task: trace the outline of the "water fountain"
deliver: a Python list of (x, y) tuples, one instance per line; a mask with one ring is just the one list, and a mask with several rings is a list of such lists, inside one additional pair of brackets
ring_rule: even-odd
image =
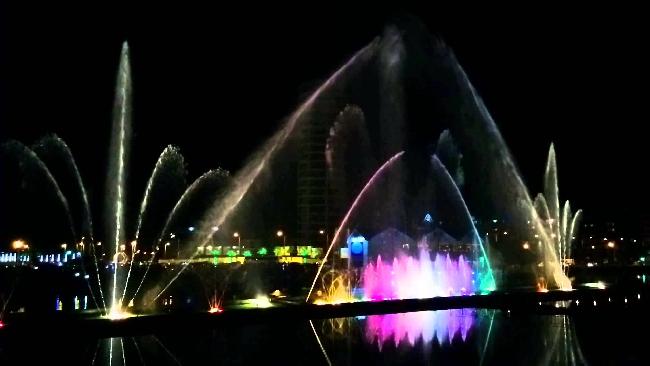
[[(187, 204), (198, 192), (215, 196), (228, 184), (229, 176), (228, 172), (218, 169), (208, 172), (195, 181), (185, 192), (185, 162), (177, 147), (169, 146), (165, 148), (159, 158), (148, 181), (140, 207), (133, 241), (127, 246), (126, 217), (126, 194), (131, 128), (131, 81), (128, 48), (125, 42), (121, 53), (117, 81), (108, 169), (105, 214), (107, 227), (105, 234), (108, 238), (111, 278), (107, 280), (109, 297), (105, 299), (104, 293), (106, 289), (102, 284), (103, 262), (100, 256), (101, 243), (94, 236), (93, 223), (85, 187), (71, 151), (63, 140), (55, 135), (47, 136), (37, 142), (33, 150), (17, 141), (10, 141), (2, 144), (2, 152), (11, 160), (17, 162), (19, 171), (30, 179), (38, 178), (50, 185), (55, 195), (56, 204), (60, 205), (69, 226), (69, 240), (73, 243), (78, 243), (77, 248), (92, 259), (90, 269), (85, 258), (81, 262), (82, 269), (96, 308), (112, 319), (119, 319), (130, 315), (123, 310), (127, 304), (133, 304), (152, 264), (161, 254), (160, 244), (162, 237), (175, 225), (179, 211), (188, 211)], [(148, 263), (147, 268), (138, 285), (129, 288), (136, 257), (145, 258), (140, 252), (141, 248), (152, 251), (151, 256), (145, 259)], [(164, 222), (159, 222), (149, 214), (154, 211), (169, 212)], [(61, 187), (60, 182), (68, 183)]]
[[(552, 197), (557, 192), (550, 183), (545, 193), (547, 212), (543, 210), (544, 200), (532, 201), (501, 135), (452, 52), (438, 39), (420, 41), (417, 26), (403, 25), (408, 31), (389, 26), (385, 33), (358, 52), (312, 93), (231, 180), (220, 170), (211, 171), (200, 177), (185, 190), (184, 161), (177, 148), (169, 147), (163, 151), (146, 186), (134, 235), (127, 233), (126, 206), (131, 127), (131, 74), (126, 43), (122, 50), (116, 86), (105, 211), (106, 231), (112, 259), (109, 300), (105, 302), (99, 275), (101, 264), (95, 259), (97, 301), (115, 318), (138, 297), (151, 267), (171, 237), (178, 213), (191, 210), (193, 197), (204, 188), (214, 193), (192, 236), (197, 240), (183, 245), (177, 243), (177, 254), (184, 253), (188, 260), (168, 279), (163, 279), (152, 289), (147, 289), (145, 302), (150, 303), (161, 297), (185, 271), (198, 253), (196, 249), (205, 246), (219, 228), (227, 225), (246, 205), (251, 212), (258, 208), (254, 191), (263, 191), (280, 165), (292, 166), (302, 152), (292, 145), (306, 129), (326, 118), (324, 129), (329, 135), (320, 137), (328, 200), (337, 202), (331, 206), (339, 209), (340, 218), (311, 284), (306, 301), (337, 302), (414, 298), (482, 293), (494, 290), (497, 285), (488, 253), (469, 207), (479, 207), (484, 211), (505, 213), (519, 222), (533, 222), (542, 247), (556, 249), (543, 251), (547, 263), (560, 263), (570, 255), (570, 240), (579, 212), (573, 218), (567, 203), (562, 214)], [(45, 162), (47, 153), (58, 148), (57, 159), (65, 161), (63, 174), (72, 175), (76, 183), (63, 194), (46, 163), (36, 164), (59, 194), (61, 205), (70, 217), (71, 235), (76, 243), (80, 232), (89, 244), (90, 253), (95, 257), (97, 251), (85, 189), (71, 154), (60, 138), (45, 141), (38, 150)], [(390, 255), (373, 253), (372, 243), (362, 262), (353, 251), (342, 251), (350, 232), (356, 231), (373, 235), (393, 227), (411, 241), (388, 243)], [(418, 106), (427, 118), (437, 111), (443, 114), (429, 121), (448, 125), (423, 128), (421, 133), (417, 117), (409, 126), (405, 98), (415, 83), (407, 76), (419, 71), (424, 76), (416, 82), (436, 106)], [(144, 260), (147, 265), (142, 277), (135, 276), (133, 263), (138, 250), (150, 244), (152, 255)], [(570, 286), (564, 272), (546, 266), (549, 280), (562, 289)], [(157, 191), (166, 175), (174, 182), (172, 192)], [(171, 212), (163, 222), (156, 222), (147, 215), (153, 211)], [(433, 244), (426, 239), (434, 232), (443, 232), (449, 239)], [(548, 182), (556, 181), (554, 163), (547, 170)], [(368, 80), (375, 93), (356, 85)], [(550, 220), (560, 223), (547, 230), (543, 223)], [(21, 154), (37, 162), (38, 157), (24, 150)], [(220, 300), (210, 301), (212, 308), (220, 308)], [(73, 210), (68, 207), (68, 197), (74, 197)], [(464, 195), (467, 186), (474, 195)], [(282, 201), (286, 197), (264, 199)], [(418, 286), (406, 287), (415, 280)], [(413, 59), (424, 61), (414, 65)]]
[(436, 254), (434, 260), (431, 259), (428, 252), (422, 249), (417, 258), (404, 255), (394, 258), (392, 263), (384, 263), (380, 255), (375, 263), (369, 263), (363, 270), (363, 298), (373, 301), (393, 299), (426, 298), (441, 296), (455, 296), (466, 295), (474, 291), (473, 270), (471, 266), (461, 254), (457, 260), (452, 260), (449, 255)]
[[(550, 273), (560, 289), (571, 289), (571, 284), (567, 276), (569, 264), (566, 260), (571, 258), (572, 243), (575, 238), (576, 231), (582, 214), (582, 210), (578, 210), (572, 215), (569, 200), (565, 201), (563, 209), (560, 208), (556, 157), (554, 145), (550, 145), (544, 179), (544, 193), (540, 193), (535, 197), (534, 206), (541, 223), (540, 228), (550, 240), (545, 247), (540, 240), (540, 251), (543, 255), (545, 267), (550, 268), (547, 272), (547, 277)], [(544, 285), (539, 287), (543, 289)]]

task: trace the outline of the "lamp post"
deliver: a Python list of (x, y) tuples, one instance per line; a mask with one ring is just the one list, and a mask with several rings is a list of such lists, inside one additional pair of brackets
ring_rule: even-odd
[[(167, 242), (166, 245), (167, 246), (168, 244), (171, 245), (171, 239), (175, 239), (176, 238), (176, 234), (174, 233), (170, 233), (169, 238), (170, 236), (170, 242)], [(166, 252), (167, 248), (165, 246), (165, 249), (164, 254), (166, 258)], [(178, 248), (178, 243), (179, 239), (176, 239), (176, 242)]]
[(325, 241), (326, 239), (325, 246), (323, 247), (327, 248), (329, 244), (329, 233), (325, 231), (327, 230), (322, 229), (320, 231), (319, 229), (319, 234), (325, 236)]
[(214, 237), (216, 232), (219, 231), (219, 227), (215, 225), (215, 226), (212, 227), (212, 234), (210, 238), (211, 238), (212, 245), (215, 245), (215, 241)]
[(612, 251), (612, 262), (615, 263), (616, 261), (616, 246), (614, 241), (609, 241), (607, 244), (607, 248), (611, 249)]
[(286, 237), (283, 232), (282, 230), (278, 230), (276, 233), (277, 237), (282, 238), (283, 240), (283, 246), (286, 246)]
[(241, 246), (241, 238), (238, 232), (234, 232), (233, 237), (237, 238), (238, 244), (238, 246)]
[(166, 242), (164, 246), (164, 255), (166, 259), (167, 256), (167, 247), (171, 245), (171, 243), (170, 242)]

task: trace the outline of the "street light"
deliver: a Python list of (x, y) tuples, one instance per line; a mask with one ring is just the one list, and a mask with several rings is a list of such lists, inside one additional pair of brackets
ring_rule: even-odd
[(164, 246), (164, 255), (166, 258), (167, 254), (166, 256), (167, 252), (167, 247), (171, 245), (171, 243), (170, 242), (166, 242)]
[(283, 241), (283, 246), (286, 246), (286, 236), (284, 236), (284, 234), (282, 230), (278, 230), (276, 233), (276, 234), (278, 237), (282, 237)]
[(522, 248), (525, 250), (529, 250), (530, 248), (529, 244), (530, 243), (527, 242), (523, 243)]
[(325, 241), (326, 239), (325, 246), (326, 248), (328, 244), (329, 246), (329, 233), (327, 233), (324, 229), (320, 229), (319, 232), (320, 235), (325, 235)]
[(613, 241), (609, 241), (607, 244), (607, 248), (612, 249), (612, 261), (615, 262), (616, 262), (616, 251), (615, 244)]
[(241, 238), (238, 232), (234, 232), (233, 237), (237, 238), (238, 242), (238, 245), (241, 246)]

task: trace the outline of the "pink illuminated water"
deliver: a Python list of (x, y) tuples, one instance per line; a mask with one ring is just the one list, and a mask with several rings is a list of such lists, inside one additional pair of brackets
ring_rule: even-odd
[(363, 292), (365, 300), (377, 301), (393, 299), (426, 298), (444, 296), (458, 296), (473, 293), (475, 289), (471, 265), (466, 261), (462, 255), (457, 259), (453, 259), (448, 255), (436, 254), (433, 262), (427, 250), (421, 249), (418, 259), (404, 254), (386, 262), (379, 256), (375, 263), (371, 262), (363, 269)]
[(406, 313), (368, 316), (366, 320), (365, 335), (368, 342), (373, 344), (376, 339), (379, 347), (391, 341), (396, 347), (402, 342), (406, 342), (413, 347), (421, 338), (424, 343), (429, 343), (435, 339), (439, 344), (450, 343), (458, 336), (464, 342), (470, 330), (474, 325), (475, 311), (467, 309), (451, 309), (453, 310), (429, 311)]

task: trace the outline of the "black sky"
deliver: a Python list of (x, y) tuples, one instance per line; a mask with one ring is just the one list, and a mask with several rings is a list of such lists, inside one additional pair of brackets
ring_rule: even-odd
[[(69, 143), (97, 205), (104, 203), (98, 191), (104, 183), (114, 83), (121, 41), (128, 40), (131, 49), (135, 95), (134, 138), (132, 180), (140, 192), (160, 152), (168, 144), (177, 144), (185, 155), (191, 177), (218, 166), (235, 171), (245, 158), (279, 126), (282, 120), (316, 86), (360, 48), (382, 33), (383, 27), (405, 9), (354, 9), (332, 5), (311, 8), (279, 9), (175, 7), (133, 7), (114, 2), (92, 9), (57, 3), (45, 7), (29, 4), (3, 9), (0, 43), (1, 66), (0, 139), (14, 138), (29, 144), (46, 133), (55, 132)], [(569, 12), (514, 9), (520, 14), (476, 12), (408, 9), (451, 46), (500, 128), (532, 192), (540, 190), (548, 143), (556, 142), (561, 194), (596, 218), (636, 218), (646, 213), (650, 196), (645, 177), (648, 153), (646, 129), (647, 29), (639, 12), (581, 9)]]

